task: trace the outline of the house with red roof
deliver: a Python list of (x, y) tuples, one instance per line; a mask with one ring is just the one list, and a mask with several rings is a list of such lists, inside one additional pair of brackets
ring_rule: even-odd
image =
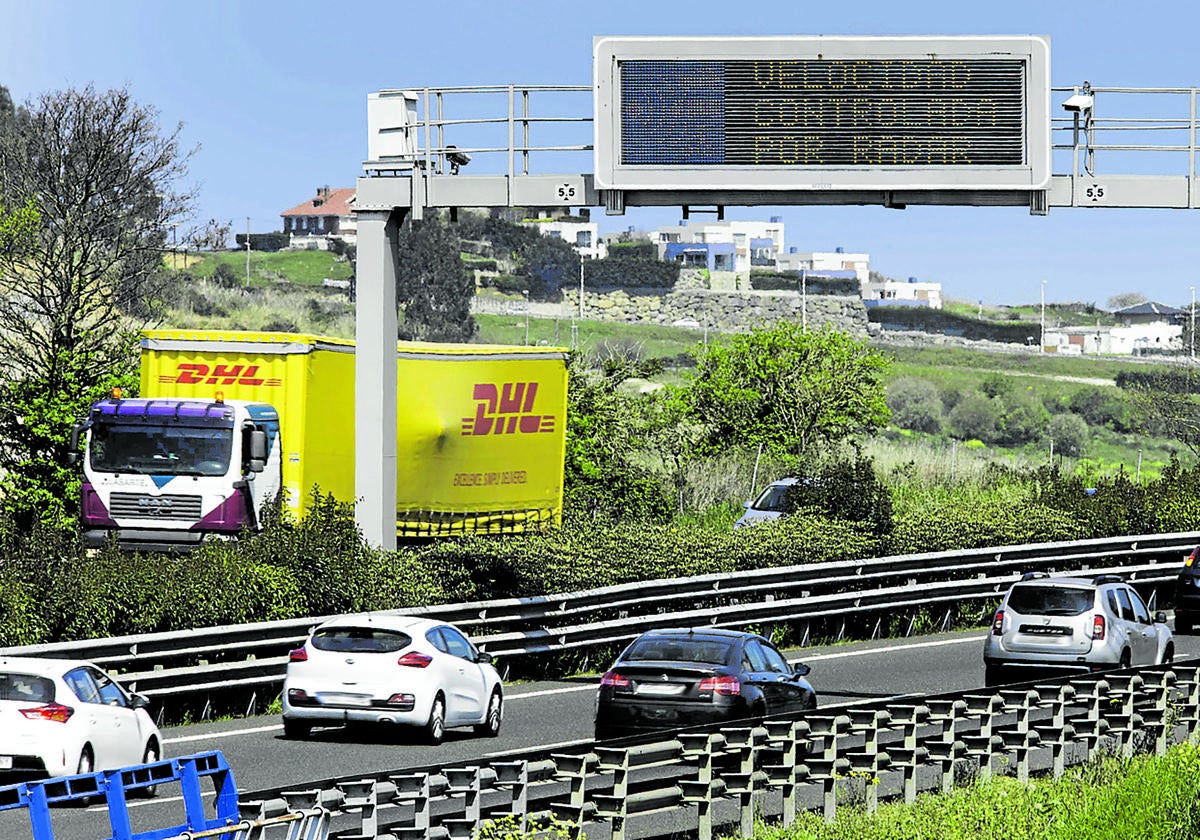
[(282, 213), (283, 231), (291, 236), (290, 247), (301, 249), (314, 247), (325, 250), (331, 238), (340, 238), (350, 245), (356, 245), (356, 223), (353, 213), (355, 188), (340, 188), (332, 189), (328, 186), (318, 187), (315, 196)]

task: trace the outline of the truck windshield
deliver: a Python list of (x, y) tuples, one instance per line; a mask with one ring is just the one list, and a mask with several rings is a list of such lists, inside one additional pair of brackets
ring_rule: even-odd
[(183, 426), (133, 425), (97, 423), (93, 425), (89, 450), (89, 462), (92, 469), (100, 472), (222, 476), (228, 472), (231, 457), (233, 432), (229, 429)]

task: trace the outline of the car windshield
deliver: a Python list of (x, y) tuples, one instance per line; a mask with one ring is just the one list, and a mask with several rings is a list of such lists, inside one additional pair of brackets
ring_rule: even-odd
[(1016, 585), (1010, 592), (1007, 604), (1010, 609), (1020, 614), (1043, 615), (1077, 615), (1092, 609), (1094, 602), (1094, 589), (1043, 585)]
[(53, 680), (40, 676), (17, 673), (0, 673), (0, 701), (10, 701), (36, 703), (52, 703), (55, 698), (55, 688)]
[(752, 504), (752, 509), (759, 511), (786, 512), (786, 495), (790, 485), (782, 485), (772, 484), (766, 488)]
[(406, 648), (412, 641), (411, 637), (402, 632), (374, 627), (330, 627), (317, 630), (312, 636), (312, 644), (317, 650), (350, 653), (394, 653)]
[(621, 658), (626, 662), (670, 661), (675, 662), (691, 662), (709, 665), (724, 665), (730, 661), (734, 646), (732, 640), (689, 638), (652, 637), (636, 640)]

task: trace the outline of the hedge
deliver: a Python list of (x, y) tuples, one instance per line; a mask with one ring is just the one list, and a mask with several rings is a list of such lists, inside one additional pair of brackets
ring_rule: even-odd
[(776, 272), (752, 271), (749, 278), (752, 289), (768, 291), (803, 291), (809, 295), (823, 295), (856, 296), (860, 295), (860, 286), (858, 280), (854, 278), (825, 277), (810, 274), (803, 278), (799, 272), (795, 271)]
[(949, 313), (944, 310), (924, 307), (873, 306), (867, 309), (868, 321), (882, 325), (884, 329), (909, 330), (960, 336), (970, 339), (1025, 344), (1032, 338), (1035, 343), (1038, 338), (1038, 326), (1034, 324), (1017, 324), (997, 323)]
[(663, 262), (653, 259), (614, 258), (610, 256), (602, 259), (583, 261), (585, 282), (592, 287), (629, 287), (672, 288), (678, 279), (681, 264), (674, 262)]

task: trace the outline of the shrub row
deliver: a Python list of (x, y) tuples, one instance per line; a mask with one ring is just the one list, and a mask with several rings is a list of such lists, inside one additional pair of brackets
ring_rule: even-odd
[(592, 287), (629, 287), (672, 288), (678, 280), (680, 265), (674, 262), (662, 262), (652, 259), (614, 258), (610, 256), (602, 259), (584, 261), (585, 282)]
[(960, 336), (970, 339), (1022, 344), (1026, 344), (1031, 337), (1036, 343), (1038, 334), (1038, 326), (1033, 324), (1002, 324), (953, 314), (944, 310), (921, 307), (878, 306), (867, 309), (869, 322), (881, 324), (884, 329), (909, 330)]
[(752, 290), (768, 290), (801, 291), (802, 281), (805, 294), (814, 295), (858, 296), (860, 292), (858, 280), (853, 278), (826, 277), (819, 275), (807, 274), (803, 279), (798, 271), (769, 272), (763, 271), (752, 271), (749, 278)]
[[(383, 552), (364, 546), (349, 505), (315, 493), (313, 512), (300, 524), (273, 517), (263, 533), (236, 543), (215, 543), (188, 555), (172, 557), (125, 555), (109, 547), (88, 558), (77, 542), (52, 533), (18, 535), (0, 526), (0, 557), (14, 558), (0, 563), (0, 646), (89, 638), (378, 609), (523, 596), (588, 589), (638, 581), (868, 557), (1146, 533), (1200, 530), (1200, 468), (1185, 470), (1171, 464), (1157, 481), (1137, 485), (1121, 474), (1086, 488), (1080, 479), (1046, 468), (1031, 476), (1000, 476), (993, 487), (969, 493), (933, 493), (898, 503), (889, 523), (848, 521), (847, 515), (872, 519), (892, 507), (881, 502), (828, 504), (820, 511), (808, 505), (776, 526), (717, 532), (700, 526), (640, 522), (576, 524), (544, 534), (504, 538), (469, 536)], [(824, 476), (827, 486), (842, 480), (849, 489), (862, 478)]]

